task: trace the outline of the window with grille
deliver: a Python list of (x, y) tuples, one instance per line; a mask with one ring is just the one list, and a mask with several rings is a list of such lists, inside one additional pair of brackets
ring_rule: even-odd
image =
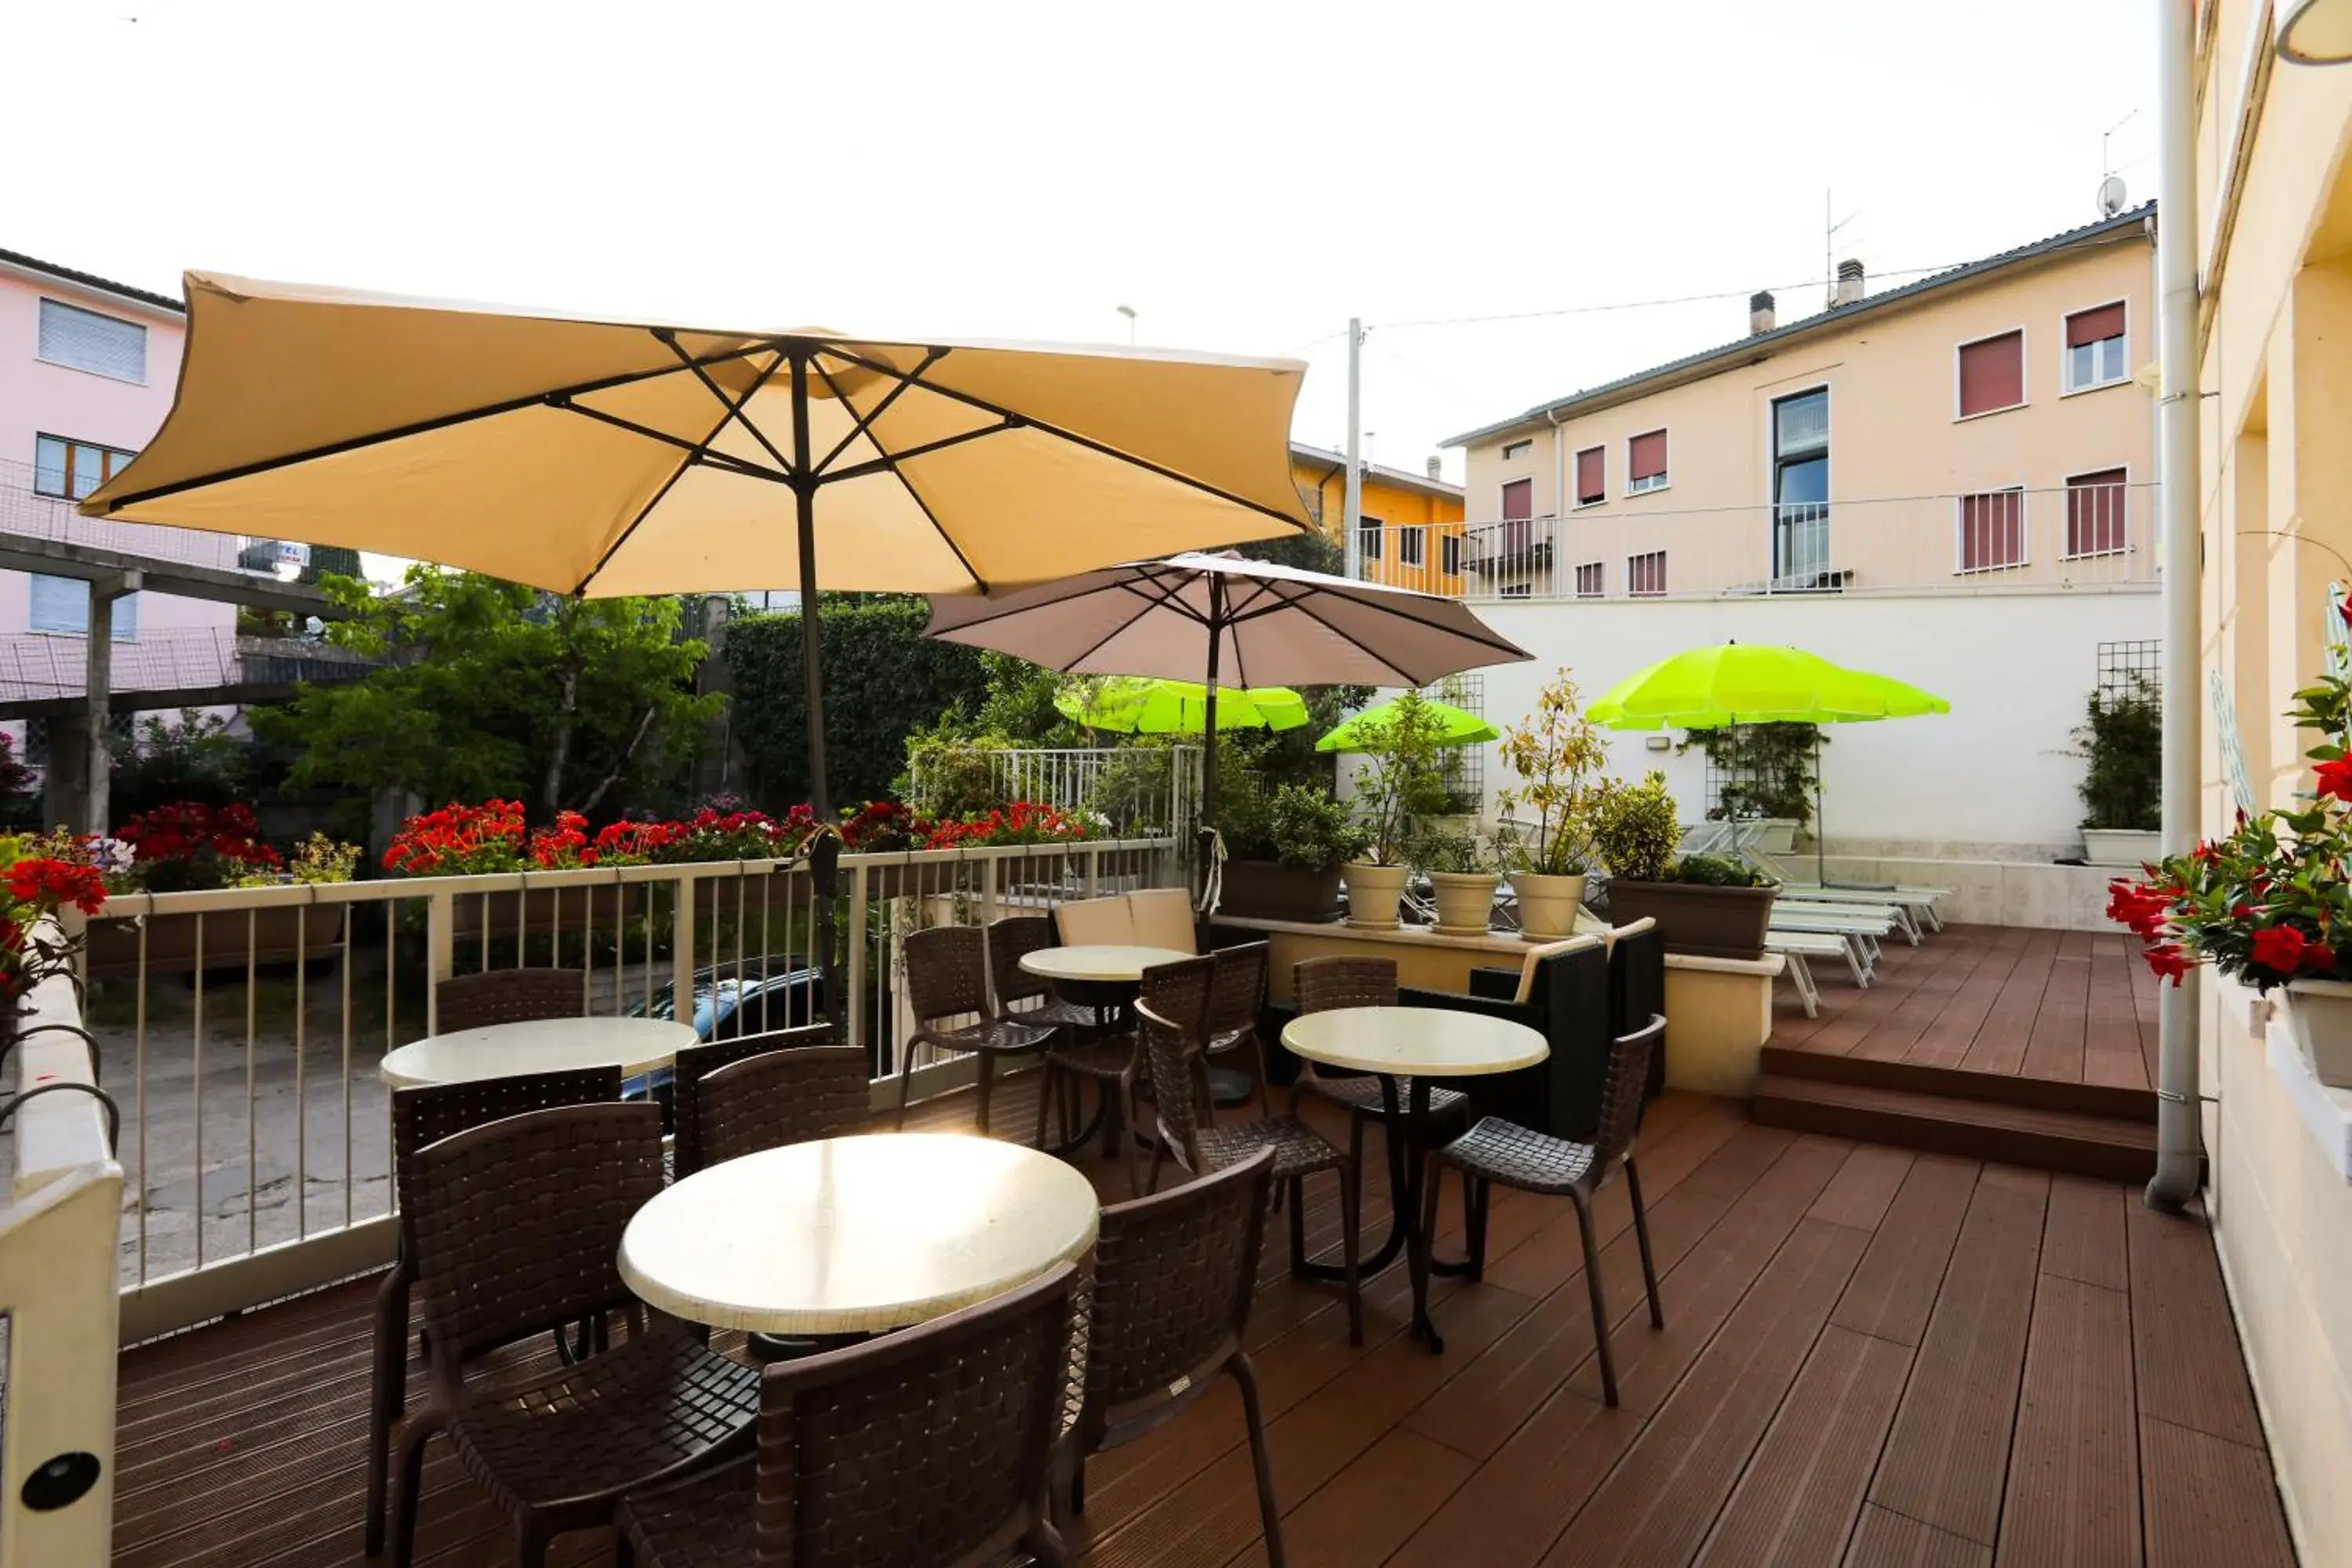
[(74, 500), (84, 499), (129, 464), (134, 454), (130, 451), (41, 434), (36, 439), (34, 488), (37, 494)]
[(1963, 418), (2020, 405), (2025, 402), (2023, 331), (2017, 331), (1963, 345), (1958, 351), (1958, 416)]
[(2118, 301), (2070, 315), (2065, 319), (2065, 390), (2071, 393), (2112, 384), (2126, 379), (2126, 306)]
[(1635, 494), (1664, 488), (1668, 484), (1667, 432), (1662, 429), (1633, 437), (1628, 444), (1628, 494)]
[(1580, 450), (1576, 457), (1576, 502), (1580, 507), (1599, 504), (1606, 500), (1605, 479), (1605, 447), (1595, 447)]
[(37, 356), (42, 361), (123, 381), (144, 384), (146, 376), (147, 328), (139, 324), (44, 298), (39, 302)]
[(1575, 570), (1575, 595), (1580, 598), (1596, 598), (1605, 596), (1605, 570), (1602, 562), (1579, 563)]
[(1366, 560), (1379, 560), (1382, 554), (1382, 521), (1376, 518), (1366, 517), (1360, 519), (1359, 529), (1360, 555)]
[(1657, 551), (1629, 557), (1627, 563), (1627, 593), (1633, 596), (1662, 596), (1667, 592), (1666, 552)]
[(1462, 569), (1462, 557), (1463, 537), (1460, 533), (1447, 533), (1441, 536), (1441, 562), (1443, 573), (1449, 574), (1459, 574)]
[(1417, 567), (1423, 564), (1424, 555), (1423, 529), (1416, 525), (1398, 529), (1398, 559), (1401, 564)]
[(2070, 558), (2119, 552), (2128, 548), (2126, 470), (2117, 468), (2068, 478), (2065, 554)]
[(2024, 491), (2021, 487), (1960, 496), (1957, 570), (1964, 574), (2019, 567), (2027, 563)]

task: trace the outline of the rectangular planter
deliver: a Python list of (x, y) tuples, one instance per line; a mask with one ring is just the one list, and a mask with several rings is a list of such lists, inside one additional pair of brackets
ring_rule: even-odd
[[(358, 906), (289, 905), (251, 910), (251, 961), (261, 965), (331, 958), (339, 952), (344, 911)], [(194, 973), (197, 968), (197, 916), (190, 912), (147, 916), (145, 962), (150, 974)], [(135, 921), (94, 919), (89, 931), (88, 955), (90, 973), (102, 975), (135, 973), (141, 962), (141, 931)], [(248, 961), (247, 911), (232, 910), (204, 916), (204, 966), (207, 971), (242, 969)]]
[(1257, 861), (1229, 860), (1224, 867), (1218, 914), (1307, 922), (1327, 922), (1338, 917), (1340, 874), (1337, 868), (1324, 870)]
[(2099, 829), (2085, 827), (2082, 831), (2085, 847), (2085, 863), (2094, 866), (2136, 868), (2160, 858), (2160, 833), (2151, 830)]
[(1739, 960), (1760, 959), (1778, 889), (1769, 887), (1748, 889), (1612, 879), (1609, 885), (1610, 923), (1621, 927), (1645, 917), (1654, 919), (1667, 952), (1692, 955)]

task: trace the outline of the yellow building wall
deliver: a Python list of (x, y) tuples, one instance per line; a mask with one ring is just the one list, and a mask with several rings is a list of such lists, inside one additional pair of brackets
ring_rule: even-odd
[[(1361, 514), (1382, 523), (1378, 559), (1366, 555), (1365, 573), (1370, 580), (1436, 594), (1458, 595), (1463, 588), (1460, 571), (1444, 571), (1446, 550), (1441, 542), (1448, 533), (1459, 539), (1465, 516), (1462, 500), (1396, 484), (1375, 473), (1367, 476), (1361, 489)], [(1345, 543), (1338, 525), (1344, 510), (1345, 470), (1294, 458), (1294, 479), (1326, 532), (1335, 542)], [(1419, 563), (1404, 560), (1410, 543), (1398, 537), (1403, 530), (1421, 530)]]

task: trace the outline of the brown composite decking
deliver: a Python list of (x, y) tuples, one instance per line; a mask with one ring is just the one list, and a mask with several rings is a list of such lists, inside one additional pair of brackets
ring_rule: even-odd
[[(1351, 1351), (1335, 1291), (1286, 1278), (1276, 1224), (1248, 1339), (1263, 1381), (1289, 1561), (1300, 1568), (1527, 1568), (1530, 1565), (2208, 1565), (2255, 1568), (2293, 1561), (2210, 1242), (2200, 1222), (2155, 1215), (2124, 1185), (1751, 1126), (1738, 1103), (1675, 1093), (1653, 1105), (1641, 1144), (1668, 1328), (1648, 1328), (1622, 1184), (1597, 1211), (1625, 1402), (1614, 1412), (1601, 1403), (1574, 1218), (1566, 1203), (1496, 1194), (1485, 1282), (1441, 1281), (1433, 1308), (1448, 1343), (1442, 1359), (1407, 1340), (1402, 1267), (1368, 1286), (1366, 1345)], [(278, 1568), (360, 1564), (361, 1439), (372, 1283), (361, 1281), (126, 1353), (121, 1363), (116, 1563)], [(1074, 1561), (1106, 1568), (1238, 1568), (1265, 1562), (1235, 1395), (1221, 1387), (1178, 1422), (1091, 1465), (1088, 1513), (1073, 1531)], [(418, 1562), (447, 1567), (510, 1562), (504, 1522), (436, 1444), (429, 1466)], [(565, 1538), (557, 1563), (609, 1562), (602, 1532)], [(1025, 1128), (1026, 1082), (1001, 1098), (999, 1130)], [(1313, 1206), (1316, 1246), (1336, 1240), (1328, 1194)], [(919, 1108), (919, 1121), (951, 1126), (965, 1099)], [(1113, 1168), (1088, 1162), (1098, 1188), (1124, 1196)]]
[(1812, 1053), (2136, 1089), (2151, 1089), (2156, 1082), (2158, 981), (2137, 956), (2137, 943), (2126, 934), (1957, 925), (1930, 936), (1916, 950), (1891, 940), (1870, 988), (1853, 986), (1839, 964), (1814, 962), (1822, 1003), (1818, 1018), (1806, 1019), (1790, 986), (1778, 986), (1772, 1045)]

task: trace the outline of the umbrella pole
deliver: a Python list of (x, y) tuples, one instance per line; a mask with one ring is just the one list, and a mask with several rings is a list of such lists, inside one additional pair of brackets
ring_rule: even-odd
[(1210, 611), (1208, 621), (1209, 642), (1204, 686), (1202, 783), (1202, 796), (1196, 836), (1196, 858), (1203, 892), (1212, 871), (1210, 849), (1211, 820), (1217, 792), (1217, 710), (1221, 638), (1223, 628), (1224, 596), (1223, 581), (1212, 574), (1209, 580)]
[(1816, 843), (1816, 880), (1826, 889), (1828, 885), (1825, 874), (1825, 849), (1824, 786), (1821, 765), (1821, 727), (1816, 723), (1813, 748), (1815, 768), (1816, 801), (1814, 833)]
[(810, 803), (820, 832), (812, 844), (811, 861), (815, 922), (815, 965), (824, 981), (825, 996), (837, 1037), (847, 1013), (846, 998), (835, 985), (836, 928), (835, 902), (840, 840), (830, 829), (834, 822), (825, 744), (814, 517), (816, 488), (808, 404), (809, 354), (803, 347), (792, 350), (792, 409), (800, 613)]

